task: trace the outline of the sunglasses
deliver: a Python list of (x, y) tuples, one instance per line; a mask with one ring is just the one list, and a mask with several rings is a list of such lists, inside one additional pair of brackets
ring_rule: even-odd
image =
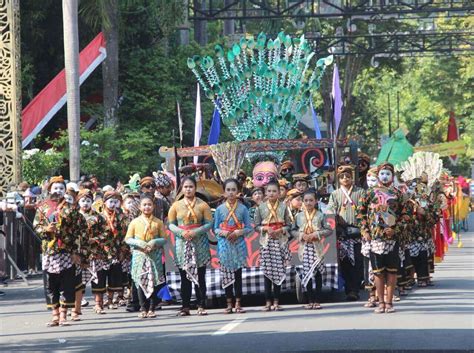
[(153, 184), (146, 184), (142, 185), (142, 188), (155, 188), (155, 185)]

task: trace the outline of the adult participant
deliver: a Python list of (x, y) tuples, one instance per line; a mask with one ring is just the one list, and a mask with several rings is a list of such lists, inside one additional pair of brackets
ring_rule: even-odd
[(363, 276), (363, 258), (361, 252), (361, 234), (356, 220), (357, 208), (360, 204), (361, 200), (365, 193), (363, 189), (354, 185), (353, 179), (354, 171), (354, 167), (346, 165), (338, 167), (337, 174), (340, 187), (336, 190), (332, 192), (329, 199), (328, 208), (336, 217), (336, 232), (338, 239), (338, 253), (340, 261), (342, 275), (345, 282), (345, 287), (346, 299), (349, 301), (355, 301), (359, 299), (359, 291)]

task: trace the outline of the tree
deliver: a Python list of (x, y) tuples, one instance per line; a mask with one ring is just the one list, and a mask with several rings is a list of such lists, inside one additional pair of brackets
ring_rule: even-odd
[(74, 181), (78, 181), (80, 177), (80, 94), (79, 71), (79, 47), (78, 24), (78, 0), (63, 0), (62, 4), (63, 10), (64, 46), (66, 80), (67, 90), (67, 114), (68, 126), (69, 148), (69, 178)]

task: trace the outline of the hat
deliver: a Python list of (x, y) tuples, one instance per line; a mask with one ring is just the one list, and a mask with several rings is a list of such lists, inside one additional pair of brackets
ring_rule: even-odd
[(280, 170), (281, 168), (281, 170), (288, 169), (294, 169), (294, 163), (289, 160), (285, 160), (287, 161), (282, 162)]
[(63, 177), (61, 176), (54, 176), (49, 179), (48, 190), (50, 190), (51, 186), (55, 183), (61, 183), (65, 185), (65, 182)]
[(378, 173), (378, 168), (376, 167), (372, 167), (374, 168), (369, 169), (367, 173), (367, 175), (371, 175), (377, 177)]
[(78, 194), (77, 197), (77, 199), (78, 201), (83, 198), (86, 197), (92, 200), (94, 199), (94, 197), (92, 191), (89, 189), (81, 189)]
[(140, 186), (143, 187), (141, 186), (149, 184), (152, 185), (156, 185), (154, 180), (153, 177), (149, 176), (145, 177), (143, 177), (140, 181)]
[(283, 187), (288, 188), (288, 184), (289, 184), (287, 180), (283, 178), (284, 179), (280, 179), (278, 180), (279, 186)]
[(308, 182), (309, 175), (308, 174), (304, 174), (302, 173), (300, 174), (294, 174), (293, 177), (293, 181), (294, 183), (298, 181), (303, 181)]
[(114, 191), (114, 188), (110, 185), (105, 185), (102, 189), (103, 192), (106, 193), (104, 192)]
[(358, 158), (359, 160), (363, 160), (368, 164), (370, 165), (370, 157), (366, 154), (362, 152), (359, 152), (358, 154)]
[(79, 188), (77, 184), (73, 182), (70, 182), (66, 184), (66, 188), (67, 190), (71, 190), (77, 193), (78, 191), (79, 193)]
[(259, 187), (255, 187), (257, 188), (253, 188), (251, 191), (250, 195), (253, 195), (254, 193), (259, 191), (263, 193), (263, 189)]
[(106, 191), (103, 198), (105, 203), (108, 199), (115, 199), (122, 200), (122, 197), (120, 193), (116, 191)]
[(294, 189), (289, 190), (287, 193), (287, 197), (291, 199), (295, 198), (302, 195), (302, 194), (299, 190), (294, 188)]
[[(169, 176), (162, 172), (155, 172), (157, 173), (153, 173), (154, 177), (154, 181), (157, 186), (160, 187), (169, 187), (171, 184), (172, 186), (172, 181), (169, 177)], [(144, 177), (142, 180), (145, 179)]]
[(394, 173), (394, 168), (393, 164), (392, 164), (388, 162), (385, 162), (378, 166), (377, 171), (378, 172), (379, 172), (384, 169), (389, 170), (393, 173), (392, 174)]
[(354, 170), (354, 168), (352, 166), (348, 165), (341, 165), (343, 166), (339, 166), (337, 170), (337, 174), (338, 176), (344, 174), (350, 174), (352, 177)]

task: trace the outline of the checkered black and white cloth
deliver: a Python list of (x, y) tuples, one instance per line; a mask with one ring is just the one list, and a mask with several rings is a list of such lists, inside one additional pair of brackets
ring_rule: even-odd
[[(247, 295), (264, 293), (264, 275), (262, 270), (258, 267), (242, 268), (242, 282), (243, 295)], [(217, 298), (225, 295), (225, 292), (221, 285), (221, 274), (219, 269), (206, 269), (206, 276), (207, 294), (208, 298)], [(303, 270), (301, 266), (289, 266), (286, 270), (286, 278), (281, 287), (282, 292), (296, 291), (296, 276)], [(325, 264), (325, 272), (323, 275), (323, 285), (334, 289), (338, 289), (338, 268), (337, 264)], [(181, 281), (179, 272), (167, 272), (167, 282), (170, 293), (173, 299), (178, 301), (181, 299), (180, 292)], [(193, 292), (194, 295), (194, 287)]]

